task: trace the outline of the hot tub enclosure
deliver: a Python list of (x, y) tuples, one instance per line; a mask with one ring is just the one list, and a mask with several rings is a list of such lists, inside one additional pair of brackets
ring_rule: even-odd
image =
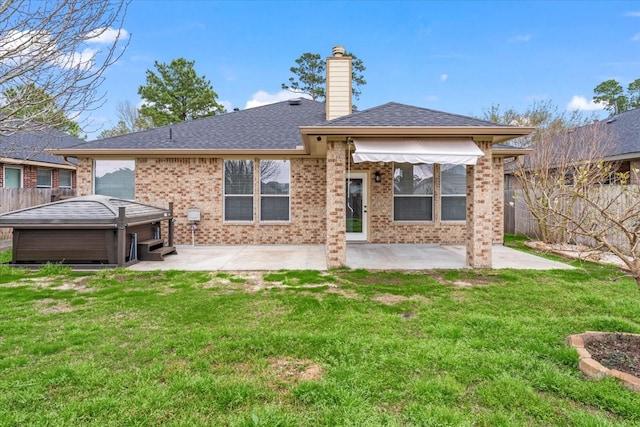
[[(99, 264), (105, 266), (126, 266), (137, 262), (139, 251), (148, 256), (151, 249), (159, 260), (165, 254), (175, 252), (173, 245), (173, 226), (172, 203), (168, 210), (127, 200), (104, 196), (94, 195), (64, 200), (19, 210), (0, 215), (0, 227), (13, 227), (13, 256), (12, 260), (14, 264), (37, 264), (49, 262), (57, 262), (67, 264)], [(167, 233), (168, 243), (166, 246), (161, 234), (164, 227)]]

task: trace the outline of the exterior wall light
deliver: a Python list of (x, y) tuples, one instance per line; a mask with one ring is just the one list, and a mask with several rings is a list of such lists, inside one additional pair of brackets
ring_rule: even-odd
[(375, 182), (381, 182), (381, 175), (380, 171), (376, 171), (374, 175)]

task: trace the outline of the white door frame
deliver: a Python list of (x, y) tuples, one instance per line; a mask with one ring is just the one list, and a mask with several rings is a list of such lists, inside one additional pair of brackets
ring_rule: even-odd
[[(368, 174), (363, 172), (351, 172), (350, 177), (353, 180), (359, 179), (362, 180), (362, 202), (360, 208), (362, 210), (361, 214), (362, 218), (362, 231), (357, 233), (351, 232), (346, 232), (346, 241), (367, 241), (368, 219)], [(349, 206), (346, 199), (345, 202), (345, 219), (352, 208), (359, 208), (356, 206)], [(347, 185), (349, 178), (349, 174), (346, 175), (345, 182), (345, 188), (346, 197), (348, 198), (349, 189)], [(345, 221), (345, 228), (346, 226), (346, 219)]]

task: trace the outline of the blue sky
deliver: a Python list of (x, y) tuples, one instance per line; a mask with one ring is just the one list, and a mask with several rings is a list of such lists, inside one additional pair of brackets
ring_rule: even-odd
[(107, 70), (101, 90), (106, 93), (105, 104), (91, 113), (84, 126), (90, 140), (103, 128), (113, 127), (117, 121), (116, 104), (125, 100), (139, 105), (138, 87), (145, 83), (145, 71), (153, 68), (154, 61), (167, 62), (180, 57), (195, 61), (196, 72), (209, 80), (228, 111), (283, 99), (280, 86), (291, 76), (289, 69), (303, 52), (311, 52), (329, 56), (333, 45), (343, 45), (364, 61), (366, 84), (357, 105), (361, 110), (392, 101), (464, 115), (479, 116), (492, 105), (523, 110), (536, 101), (550, 100), (561, 109), (598, 110), (591, 102), (594, 87), (605, 79), (617, 79), (623, 86), (640, 77), (640, 1), (417, 1), (413, 2), (389, 1), (278, 1), (168, 1), (132, 0), (123, 26), (130, 36), (130, 44), (121, 59)]

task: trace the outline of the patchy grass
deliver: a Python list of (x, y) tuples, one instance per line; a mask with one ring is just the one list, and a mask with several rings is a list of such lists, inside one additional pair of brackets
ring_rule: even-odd
[(276, 282), (286, 286), (319, 285), (335, 282), (335, 278), (331, 275), (326, 274), (315, 270), (293, 270), (291, 271), (281, 271), (272, 273), (268, 273), (263, 276), (263, 280), (266, 282)]
[(342, 425), (613, 426), (640, 425), (640, 394), (623, 389), (615, 380), (586, 381), (577, 369), (577, 353), (565, 344), (566, 336), (588, 330), (640, 332), (640, 296), (633, 281), (614, 268), (581, 263), (579, 269), (551, 271), (469, 270), (410, 273), (343, 270), (329, 272), (287, 271), (266, 274), (165, 271), (137, 272), (121, 269), (76, 273), (52, 265), (36, 272), (0, 267), (0, 425), (95, 426), (138, 425), (325, 426)]

